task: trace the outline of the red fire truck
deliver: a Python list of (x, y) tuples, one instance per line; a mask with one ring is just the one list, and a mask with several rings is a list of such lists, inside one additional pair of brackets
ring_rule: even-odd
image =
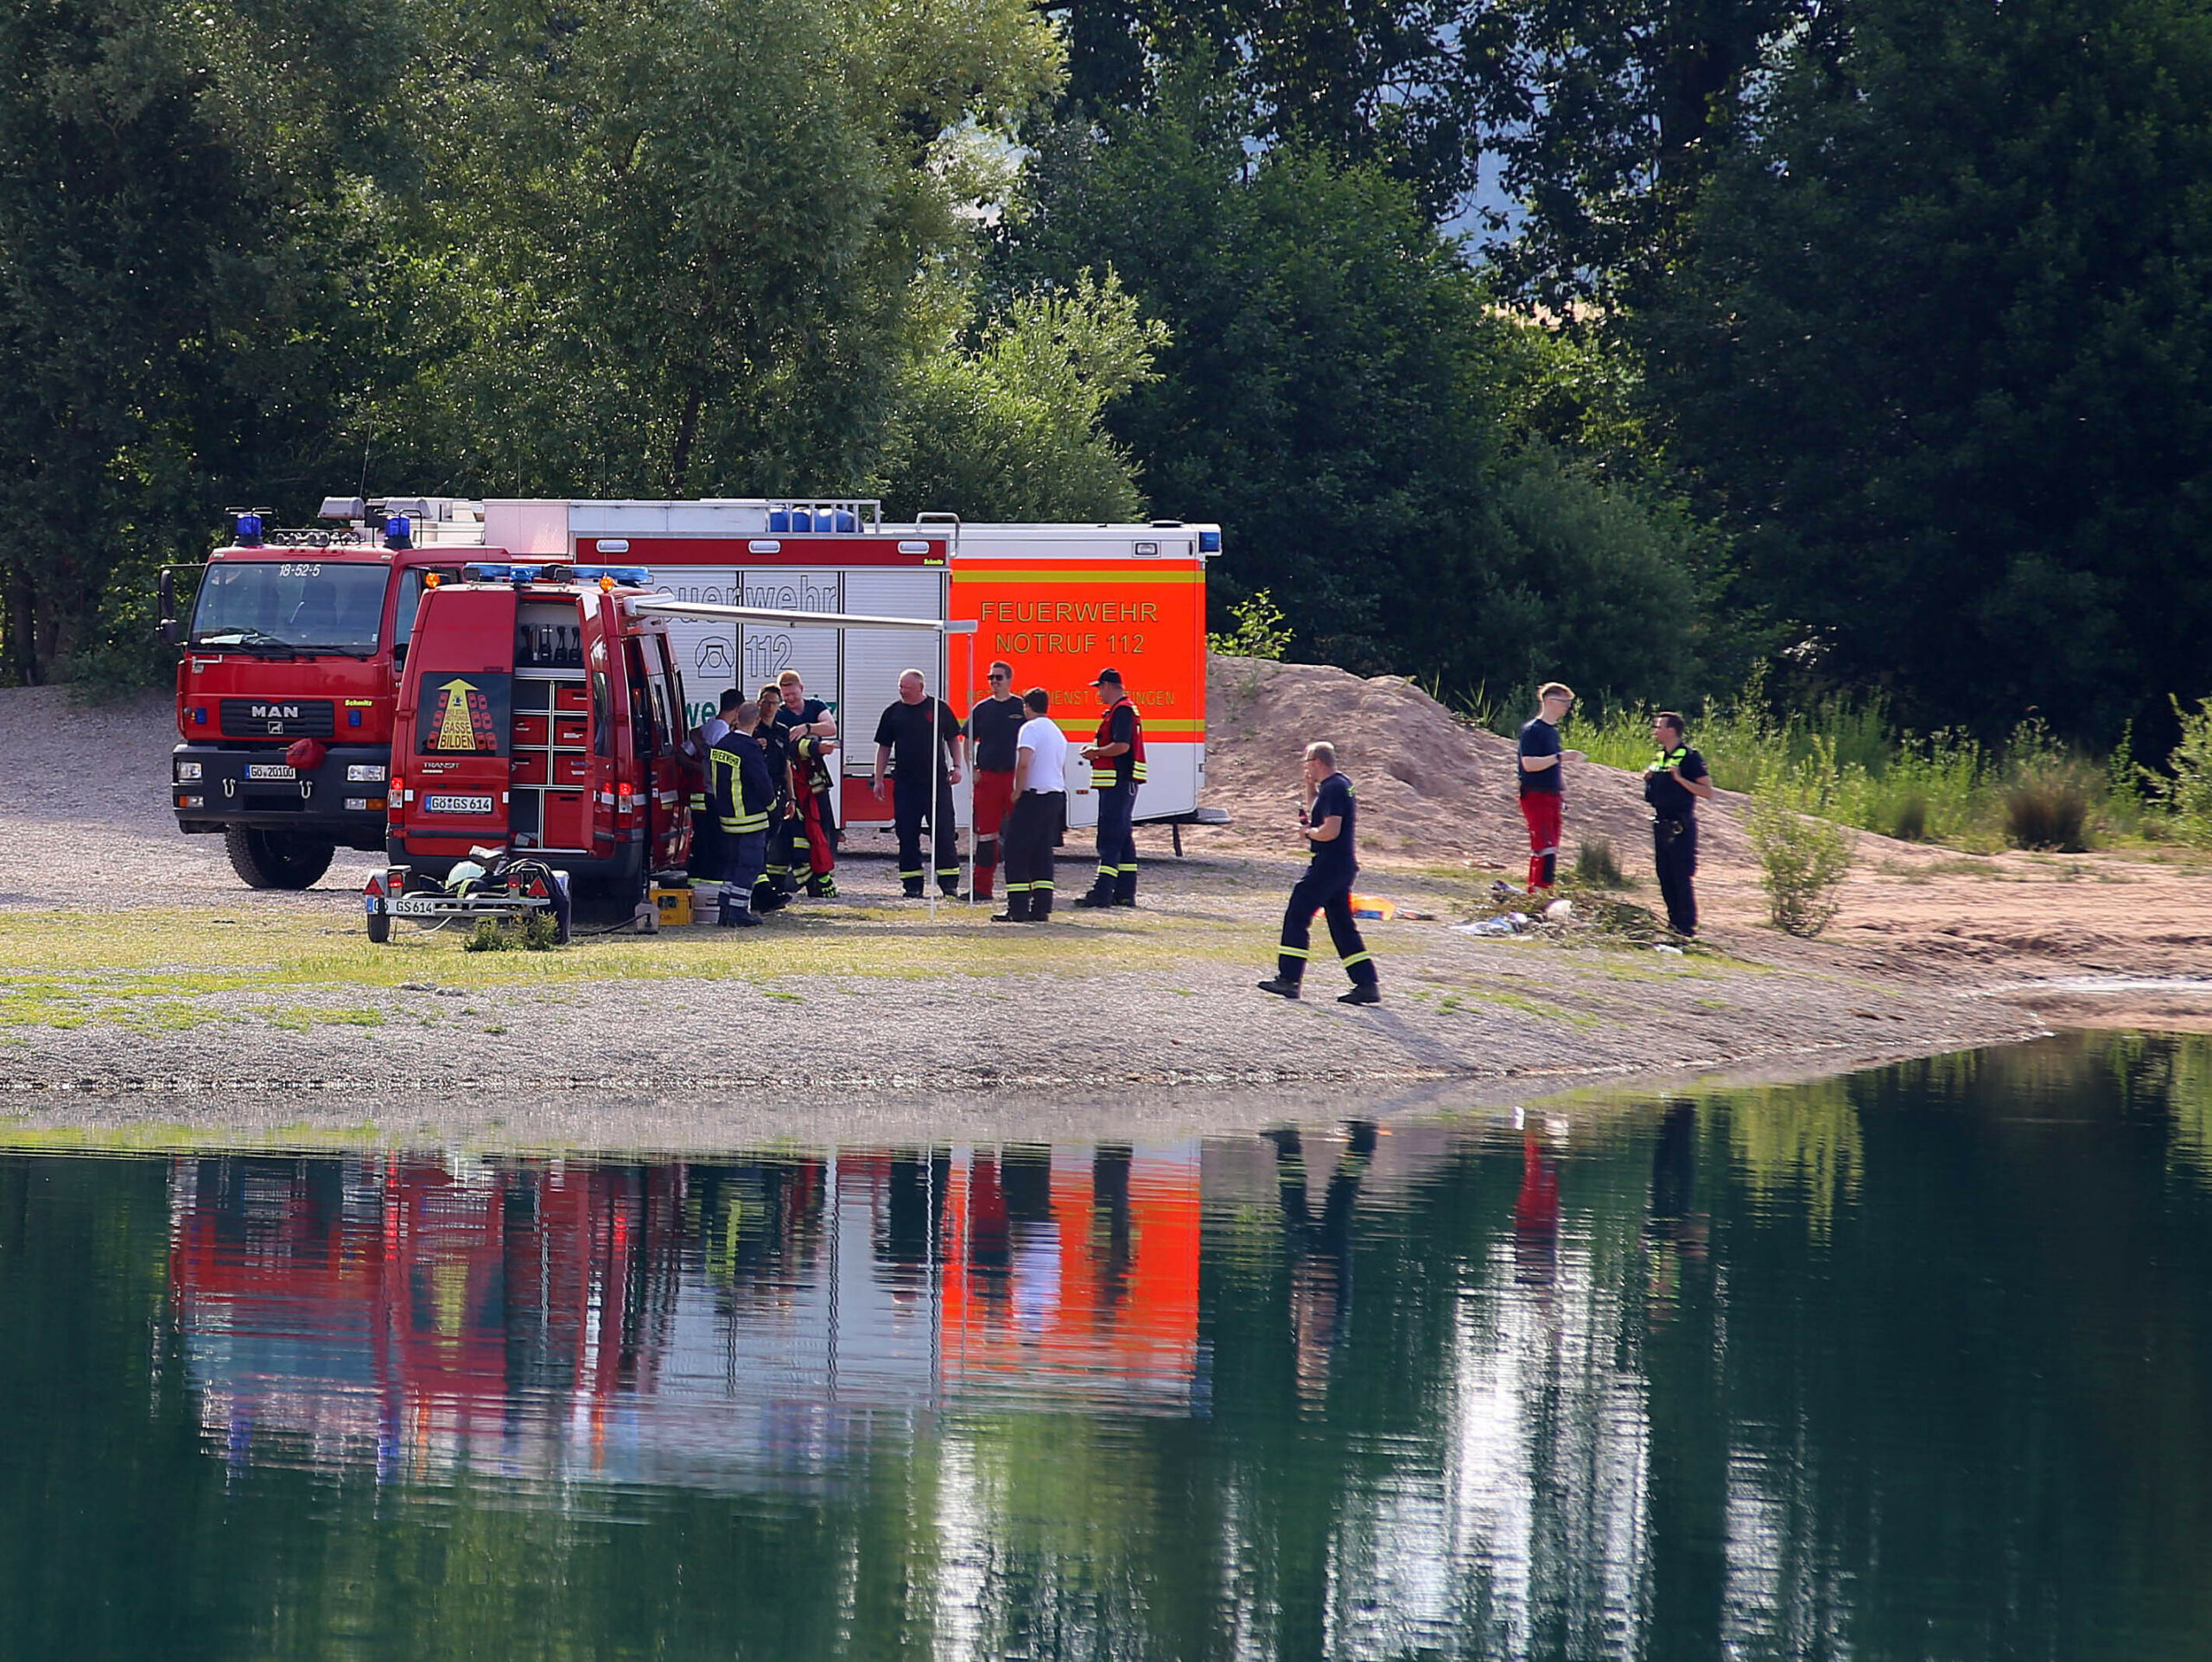
[[(235, 542), (209, 556), (188, 629), (179, 620), (170, 570), (162, 573), (160, 595), (163, 638), (185, 648), (178, 665), (172, 801), (181, 832), (224, 834), (232, 867), (254, 888), (305, 889), (324, 874), (337, 847), (380, 852), (384, 848), (396, 673), (404, 662), (426, 578), (458, 578), (461, 559), (481, 553), (481, 511), (478, 504), (441, 498), (325, 501), (323, 526), (309, 530), (265, 530), (262, 515), (240, 514)], [(321, 746), (319, 753), (289, 754), (304, 739)]]
[[(455, 577), (466, 560), (645, 567), (660, 594), (696, 609), (668, 615), (669, 642), (690, 693), (680, 721), (696, 725), (726, 686), (753, 688), (790, 668), (838, 714), (843, 743), (833, 758), (847, 833), (887, 833), (889, 809), (874, 798), (872, 731), (904, 668), (919, 667), (961, 712), (986, 693), (988, 663), (1010, 661), (1018, 687), (1045, 686), (1070, 737), (1087, 739), (1097, 717), (1090, 682), (1101, 667), (1118, 667), (1145, 720), (1150, 772), (1136, 802), (1139, 821), (1176, 825), (1220, 821), (1205, 807), (1205, 565), (1221, 550), (1213, 524), (967, 524), (947, 514), (890, 525), (868, 499), (452, 502), (326, 502), (337, 531), (270, 532), (247, 515), (237, 543), (212, 555), (189, 633), (168, 626), (188, 647), (180, 669), (174, 802), (181, 830), (226, 833), (239, 874), (256, 886), (307, 886), (326, 869), (333, 847), (383, 847), (392, 704), (428, 571)], [(358, 619), (339, 650), (315, 622), (342, 596)], [(1072, 760), (1071, 822), (1096, 820), (1086, 770)], [(302, 736), (330, 745), (318, 768), (302, 771), (285, 752)], [(912, 619), (974, 625), (917, 644)], [(845, 625), (821, 614), (873, 614), (887, 626)], [(964, 825), (968, 785), (956, 796)]]

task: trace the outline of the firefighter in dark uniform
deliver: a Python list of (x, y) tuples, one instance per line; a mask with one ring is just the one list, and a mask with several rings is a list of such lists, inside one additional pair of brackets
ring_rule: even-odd
[(1081, 752), (1092, 765), (1094, 790), (1098, 804), (1096, 834), (1098, 865), (1093, 888), (1073, 904), (1084, 909), (1135, 905), (1138, 870), (1132, 825), (1135, 800), (1147, 777), (1142, 724), (1134, 702), (1127, 696), (1119, 671), (1109, 667), (1092, 682), (1105, 709), (1093, 744)]
[(753, 887), (764, 871), (770, 811), (776, 796), (760, 744), (752, 733), (758, 719), (758, 707), (747, 701), (734, 711), (729, 728), (709, 752), (714, 800), (726, 856), (718, 922), (721, 927), (752, 927), (760, 922), (751, 906)]
[(779, 688), (772, 682), (761, 688), (753, 733), (762, 750), (765, 764), (776, 794), (770, 813), (764, 871), (754, 889), (753, 908), (757, 916), (785, 907), (794, 887), (791, 878), (794, 818), (791, 784), (791, 743), (789, 729), (779, 724), (775, 714), (780, 706)]
[(936, 879), (944, 895), (957, 896), (961, 875), (951, 786), (959, 783), (966, 758), (961, 724), (944, 701), (927, 695), (922, 671), (910, 668), (899, 677), (899, 699), (885, 709), (876, 730), (876, 798), (882, 801), (889, 786), (893, 802), (902, 891), (907, 899), (922, 898), (925, 875), (922, 842), (924, 824), (931, 826)]
[(687, 869), (702, 905), (718, 892), (719, 880), (726, 860), (713, 801), (710, 752), (728, 728), (728, 718), (743, 702), (742, 694), (734, 688), (721, 693), (715, 714), (709, 714), (692, 731), (681, 748), (681, 754), (694, 777), (689, 799), (693, 834)]
[(795, 670), (785, 670), (778, 677), (781, 702), (775, 719), (791, 738), (792, 749), (792, 788), (796, 809), (791, 853), (794, 878), (800, 874), (808, 895), (819, 898), (835, 898), (838, 893), (833, 873), (838, 831), (832, 801), (836, 783), (828, 758), (837, 746), (837, 723), (824, 701), (807, 696), (801, 676)]
[(1686, 744), (1686, 722), (1681, 714), (1667, 710), (1653, 718), (1652, 737), (1658, 753), (1644, 772), (1644, 798), (1651, 809), (1655, 868), (1672, 930), (1685, 937), (1694, 936), (1698, 925), (1693, 881), (1697, 862), (1696, 800), (1716, 795), (1701, 754)]
[(1307, 807), (1300, 815), (1303, 833), (1311, 847), (1310, 866), (1292, 891), (1282, 927), (1276, 976), (1258, 984), (1260, 989), (1293, 1000), (1300, 997), (1303, 975), (1309, 955), (1311, 920), (1317, 910), (1325, 914), (1333, 942), (1353, 986), (1338, 1002), (1354, 1005), (1379, 1003), (1378, 976), (1351, 910), (1351, 885), (1356, 877), (1356, 797), (1349, 777), (1336, 770), (1333, 745), (1317, 742), (1307, 746), (1303, 771)]

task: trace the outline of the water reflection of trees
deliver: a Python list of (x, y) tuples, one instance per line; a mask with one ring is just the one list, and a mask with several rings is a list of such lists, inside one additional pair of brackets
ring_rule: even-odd
[[(0, 1319), (42, 1342), (0, 1353), (0, 1396), (17, 1418), (1, 1459), (0, 1584), (29, 1654), (149, 1652), (143, 1626), (47, 1590), (55, 1551), (88, 1576), (135, 1576), (141, 1611), (190, 1607), (211, 1653), (334, 1653), (373, 1632), (381, 1654), (728, 1654), (992, 1656), (1959, 1657), (2201, 1654), (2211, 1627), (2196, 1490), (2212, 1380), (2205, 1195), (2169, 1181), (2195, 1057), (2128, 1040), (1867, 1074), (1808, 1091), (1732, 1092), (1451, 1134), (1351, 1124), (1162, 1154), (1125, 1147), (867, 1150), (655, 1164), (427, 1163), (407, 1188), (391, 1161), (0, 1162)], [(202, 1306), (233, 1325), (194, 1331), (186, 1305), (223, 1289), (177, 1255), (194, 1246), (328, 1311), (350, 1297), (341, 1272), (411, 1238), (385, 1318), (448, 1399), (483, 1386), (487, 1413), (449, 1460), (363, 1461), (267, 1462), (255, 1439), (311, 1393), (306, 1373), (262, 1401), (241, 1453), (235, 1412), (210, 1415), (213, 1335), (239, 1343), (241, 1304)], [(236, 1351), (263, 1379), (308, 1352)], [(531, 1465), (557, 1430), (567, 1466)]]

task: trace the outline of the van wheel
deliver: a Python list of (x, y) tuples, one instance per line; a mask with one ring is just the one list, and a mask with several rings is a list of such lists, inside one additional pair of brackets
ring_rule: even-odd
[(251, 887), (262, 890), (305, 890), (327, 872), (334, 855), (334, 842), (329, 840), (242, 828), (232, 828), (225, 833), (226, 852), (236, 873)]

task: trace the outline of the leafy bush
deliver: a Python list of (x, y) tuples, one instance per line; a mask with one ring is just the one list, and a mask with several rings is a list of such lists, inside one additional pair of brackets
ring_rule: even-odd
[(1578, 845), (1573, 875), (1578, 883), (1592, 887), (1614, 889), (1625, 886), (1625, 880), (1613, 846), (1608, 839), (1592, 839)]
[(2177, 698), (2173, 707), (2181, 728), (2181, 738), (2168, 758), (2166, 773), (2141, 770), (2143, 783), (2152, 801), (2164, 810), (2164, 829), (2177, 841), (2199, 847), (2212, 846), (2212, 700), (2199, 704), (2193, 712), (2183, 708)]
[(546, 910), (537, 910), (524, 914), (518, 932), (518, 942), (523, 949), (530, 951), (544, 951), (552, 949), (558, 945), (558, 927), (551, 912)]
[(1287, 615), (1274, 603), (1270, 591), (1262, 587), (1245, 600), (1230, 606), (1230, 612), (1236, 625), (1231, 631), (1208, 634), (1209, 650), (1216, 653), (1275, 661), (1283, 659), (1293, 635)]
[(1787, 781), (1775, 781), (1755, 791), (1747, 823), (1748, 835), (1760, 864), (1773, 923), (1786, 933), (1808, 938), (1820, 933), (1833, 918), (1840, 904), (1836, 893), (1850, 871), (1853, 855), (1853, 834), (1847, 828), (1800, 811), (1793, 799), (1797, 793)]

